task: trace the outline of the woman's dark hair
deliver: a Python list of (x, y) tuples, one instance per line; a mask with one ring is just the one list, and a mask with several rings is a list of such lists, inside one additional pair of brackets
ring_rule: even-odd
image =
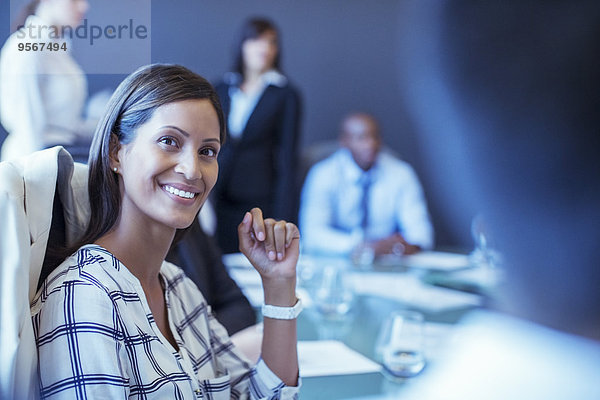
[(15, 32), (25, 25), (26, 19), (31, 15), (35, 14), (40, 3), (40, 0), (33, 0), (26, 4), (21, 10), (13, 22), (11, 28), (11, 32)]
[[(235, 50), (234, 71), (238, 73), (244, 78), (244, 74), (243, 45), (246, 40), (251, 39), (256, 39), (266, 32), (270, 31), (274, 32), (279, 40), (280, 36), (279, 30), (275, 24), (267, 18), (260, 17), (256, 17), (246, 20), (240, 31), (239, 38)], [(281, 48), (278, 44), (278, 51), (274, 60), (273, 67), (281, 72), (280, 63)]]
[(120, 191), (117, 176), (111, 169), (110, 164), (111, 148), (118, 143), (127, 144), (135, 138), (137, 128), (149, 120), (157, 108), (166, 104), (191, 99), (208, 99), (212, 104), (217, 114), (220, 128), (220, 142), (224, 142), (226, 134), (224, 117), (218, 97), (214, 89), (207, 80), (184, 67), (176, 65), (152, 64), (139, 69), (127, 77), (118, 87), (110, 99), (103, 117), (97, 126), (91, 146), (88, 160), (89, 172), (88, 189), (91, 213), (88, 228), (75, 250), (81, 245), (93, 242), (112, 228), (117, 220), (121, 204)]

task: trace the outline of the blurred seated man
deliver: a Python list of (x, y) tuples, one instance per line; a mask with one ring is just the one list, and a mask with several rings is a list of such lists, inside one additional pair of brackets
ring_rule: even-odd
[(411, 254), (423, 249), (431, 249), (433, 242), (433, 231), (421, 185), (412, 167), (406, 163), (381, 150), (381, 139), (377, 122), (370, 114), (356, 113), (346, 117), (341, 124), (340, 142), (343, 147), (326, 159), (313, 166), (308, 174), (302, 191), (300, 213), (300, 226), (303, 237), (304, 251), (334, 254), (349, 254), (358, 246), (368, 241), (377, 255), (392, 253), (401, 254)]

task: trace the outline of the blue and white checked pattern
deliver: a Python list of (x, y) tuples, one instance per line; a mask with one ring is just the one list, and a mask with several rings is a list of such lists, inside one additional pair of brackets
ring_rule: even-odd
[(177, 267), (164, 261), (160, 274), (165, 282), (165, 293), (171, 330), (179, 347), (179, 352), (165, 339), (156, 325), (139, 281), (108, 251), (97, 245), (85, 245), (63, 263), (48, 277), (32, 302), (32, 316), (39, 357), (40, 387), (42, 398), (79, 399), (107, 398), (114, 399), (295, 399), (298, 395), (298, 387), (286, 387), (261, 359), (253, 369), (247, 361), (233, 346), (225, 330), (216, 320), (202, 295), (193, 282)]

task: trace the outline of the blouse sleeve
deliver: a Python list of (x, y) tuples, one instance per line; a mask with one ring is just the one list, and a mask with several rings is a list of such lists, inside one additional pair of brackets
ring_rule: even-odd
[(231, 397), (236, 398), (245, 393), (250, 393), (250, 399), (256, 400), (297, 399), (300, 386), (300, 379), (298, 387), (288, 387), (270, 370), (264, 361), (261, 358), (254, 367), (250, 367), (249, 363), (241, 353), (234, 347), (229, 338), (226, 331), (220, 323), (211, 315), (210, 320), (211, 341), (215, 350), (220, 367), (228, 372), (231, 380)]
[(64, 284), (48, 293), (43, 292), (32, 306), (33, 322), (39, 357), (40, 389), (42, 398), (57, 399), (106, 398), (117, 399), (127, 399), (129, 394), (129, 381), (126, 374), (126, 354), (123, 343), (123, 334), (110, 297), (104, 290), (88, 282), (73, 280), (64, 282)]

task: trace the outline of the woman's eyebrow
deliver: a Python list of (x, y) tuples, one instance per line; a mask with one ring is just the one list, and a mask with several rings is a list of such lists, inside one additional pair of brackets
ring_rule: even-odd
[[(170, 125), (165, 125), (167, 126), (163, 126), (159, 129), (172, 129), (176, 130), (186, 137), (189, 137), (190, 135), (189, 133), (176, 126)], [(206, 138), (208, 139), (204, 139), (203, 142), (213, 142), (220, 143), (220, 140), (217, 138)]]
[(189, 137), (190, 135), (189, 133), (183, 130), (178, 127), (171, 125), (165, 125), (167, 126), (163, 126), (159, 129), (172, 129), (176, 130), (185, 136), (185, 137)]

